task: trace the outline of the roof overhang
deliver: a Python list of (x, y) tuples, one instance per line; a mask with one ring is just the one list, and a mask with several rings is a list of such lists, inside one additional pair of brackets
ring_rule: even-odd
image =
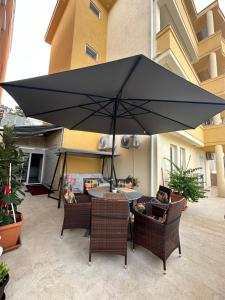
[(199, 140), (190, 134), (186, 131), (178, 131), (173, 133), (171, 134), (173, 134), (180, 137), (181, 138), (190, 144), (194, 145), (192, 146), (200, 147), (200, 148), (204, 147), (204, 143)]
[[(64, 154), (77, 156), (81, 157), (96, 158), (112, 157), (112, 152), (100, 151), (95, 151), (87, 150), (72, 148), (65, 148), (61, 147), (63, 148), (58, 148), (56, 151), (57, 154)], [(119, 154), (114, 154), (114, 156), (119, 156)]]
[[(49, 44), (53, 43), (52, 42), (52, 40), (58, 27), (60, 21), (69, 2), (69, 0), (58, 0), (56, 5), (52, 16), (45, 36), (45, 41)], [(108, 12), (110, 10), (117, 0), (100, 0), (101, 3), (105, 8)]]
[(64, 128), (53, 125), (39, 125), (37, 126), (18, 126), (14, 128), (15, 136), (18, 137), (24, 137), (35, 136), (46, 135), (53, 132), (58, 131), (60, 131)]
[(45, 41), (50, 44), (51, 44), (53, 38), (57, 29), (59, 23), (69, 2), (69, 0), (58, 0), (55, 7), (54, 11), (49, 24), (45, 37)]

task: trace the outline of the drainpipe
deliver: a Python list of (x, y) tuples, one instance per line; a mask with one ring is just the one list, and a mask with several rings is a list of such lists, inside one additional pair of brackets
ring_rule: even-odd
[[(157, 0), (149, 0), (150, 2), (149, 4), (150, 16), (150, 59), (154, 60), (156, 55), (156, 10)], [(150, 195), (154, 195), (155, 191), (155, 183), (154, 176), (155, 176), (154, 172), (156, 171), (155, 164), (154, 155), (155, 157), (155, 150), (157, 151), (156, 147), (157, 139), (157, 135), (154, 135), (150, 136)], [(157, 165), (157, 161), (156, 159), (156, 163)]]

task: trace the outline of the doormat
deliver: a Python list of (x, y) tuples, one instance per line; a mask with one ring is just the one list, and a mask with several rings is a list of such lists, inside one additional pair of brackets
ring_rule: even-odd
[(29, 192), (33, 195), (39, 195), (48, 194), (50, 190), (43, 185), (41, 184), (37, 184), (33, 185), (26, 185), (27, 188)]

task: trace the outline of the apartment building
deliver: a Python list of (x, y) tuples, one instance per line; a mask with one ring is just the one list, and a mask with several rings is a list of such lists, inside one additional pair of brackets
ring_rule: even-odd
[[(11, 46), (12, 35), (13, 31), (14, 16), (15, 10), (16, 1), (14, 0), (0, 0), (0, 82), (3, 82), (5, 78), (6, 71), (9, 54)], [(0, 87), (0, 104), (1, 106), (1, 102), (2, 90)]]
[[(89, 66), (137, 54), (143, 54), (171, 71), (225, 99), (225, 63), (224, 50), (225, 20), (217, 0), (198, 14), (192, 0), (71, 0), (58, 0), (44, 40), (51, 45), (51, 56), (49, 66), (49, 73)], [(154, 194), (159, 184), (166, 184), (171, 166), (166, 157), (179, 165), (202, 168), (200, 172), (204, 179), (206, 188), (213, 184), (218, 184), (218, 196), (225, 196), (224, 165), (223, 161), (225, 142), (225, 132), (223, 121), (225, 114), (223, 113), (214, 117), (212, 121), (208, 121), (207, 125), (203, 125), (194, 130), (182, 131), (151, 136), (138, 136), (140, 147), (132, 148), (121, 147), (121, 136), (116, 137), (117, 151), (121, 155), (116, 158), (116, 169), (118, 178), (124, 178), (131, 175), (139, 178), (139, 190), (145, 194)], [(101, 134), (73, 131), (65, 129), (63, 135), (62, 146), (68, 148), (75, 148), (93, 150), (98, 150)], [(84, 159), (70, 157), (68, 162), (69, 172), (96, 172), (101, 166), (97, 160), (84, 163)]]

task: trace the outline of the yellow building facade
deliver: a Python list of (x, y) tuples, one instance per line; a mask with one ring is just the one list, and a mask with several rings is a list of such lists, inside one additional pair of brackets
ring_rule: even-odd
[[(134, 1), (122, 0), (58, 0), (57, 4), (48, 28), (45, 39), (51, 46), (51, 54), (49, 66), (49, 73), (57, 72), (89, 66), (137, 54), (143, 54), (180, 76), (225, 99), (225, 20), (217, 0), (198, 14), (192, 0), (151, 0), (138, 0)], [(225, 196), (224, 168), (222, 162), (225, 145), (225, 129), (223, 123), (225, 112), (213, 118), (207, 126), (201, 126), (194, 130), (162, 134), (152, 137), (143, 136), (139, 137), (141, 144), (139, 149), (125, 149), (120, 147), (121, 137), (116, 137), (117, 151), (120, 155), (116, 160), (116, 167), (118, 179), (132, 175), (139, 178), (139, 189), (144, 194), (154, 193), (159, 184), (167, 184), (169, 166), (165, 158), (172, 158), (177, 165), (189, 163), (190, 167), (201, 167), (206, 187), (211, 187), (211, 176), (216, 174), (219, 196)], [(64, 130), (62, 147), (94, 150), (98, 150), (99, 139), (101, 135), (92, 133)], [(69, 172), (88, 173), (100, 171), (100, 161), (76, 158), (69, 158)], [(206, 153), (216, 153), (216, 161), (206, 160)]]

